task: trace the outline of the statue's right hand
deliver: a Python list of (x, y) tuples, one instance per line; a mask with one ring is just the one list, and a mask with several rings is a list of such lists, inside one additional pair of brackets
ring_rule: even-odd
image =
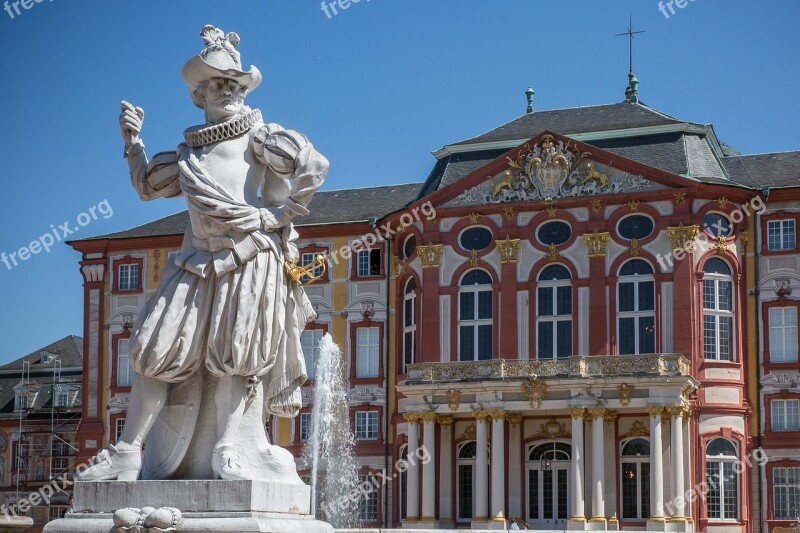
[(144, 111), (141, 107), (136, 107), (125, 101), (121, 101), (121, 108), (122, 110), (119, 119), (122, 137), (126, 146), (129, 146), (138, 139), (142, 128), (144, 116)]

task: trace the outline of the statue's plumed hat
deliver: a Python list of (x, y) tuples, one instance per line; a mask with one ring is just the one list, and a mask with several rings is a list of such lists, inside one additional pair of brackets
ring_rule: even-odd
[(205, 44), (204, 50), (198, 55), (191, 58), (182, 68), (181, 74), (187, 86), (193, 101), (196, 106), (203, 108), (203, 102), (195, 93), (200, 82), (216, 78), (232, 79), (247, 87), (246, 93), (250, 92), (259, 86), (262, 80), (261, 72), (252, 64), (248, 72), (243, 71), (240, 58), (240, 54), (236, 49), (240, 41), (239, 36), (233, 32), (225, 35), (223, 31), (211, 25), (206, 25), (200, 34)]

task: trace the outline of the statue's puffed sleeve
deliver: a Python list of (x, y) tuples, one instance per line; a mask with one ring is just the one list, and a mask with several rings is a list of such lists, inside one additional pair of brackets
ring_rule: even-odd
[[(261, 127), (254, 137), (255, 153), (268, 168), (266, 173), (263, 193), (266, 205), (280, 206), (294, 215), (308, 215), (308, 206), (327, 175), (329, 164), (328, 160), (317, 151), (304, 135), (291, 130), (287, 130), (276, 124), (268, 124)], [(279, 144), (281, 153), (295, 161), (295, 170), (292, 176), (288, 176), (292, 181), (290, 186), (286, 178), (278, 175), (270, 169), (267, 152), (270, 148), (268, 138), (274, 135), (282, 140)]]
[(144, 145), (140, 140), (132, 144), (126, 151), (132, 184), (141, 199), (147, 201), (159, 198), (168, 198), (177, 197), (182, 195), (179, 182), (179, 169), (177, 156), (176, 152), (163, 152), (156, 155), (153, 159), (149, 161), (144, 150)]

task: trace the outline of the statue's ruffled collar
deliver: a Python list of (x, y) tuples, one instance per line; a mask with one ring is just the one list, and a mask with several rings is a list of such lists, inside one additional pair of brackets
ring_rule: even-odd
[(257, 124), (262, 123), (262, 115), (260, 110), (254, 109), (249, 112), (216, 125), (190, 128), (184, 132), (184, 137), (188, 145), (193, 148), (196, 148), (213, 144), (229, 139), (237, 137), (247, 132)]

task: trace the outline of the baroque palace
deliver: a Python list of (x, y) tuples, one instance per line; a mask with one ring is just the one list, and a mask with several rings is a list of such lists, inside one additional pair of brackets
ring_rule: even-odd
[[(302, 337), (311, 381), (302, 391), (307, 406), (298, 418), (268, 420), (270, 439), (299, 455), (309, 432), (311, 386), (318, 341), (328, 332), (343, 349), (357, 456), (364, 477), (382, 472), (395, 479), (360, 502), (359, 518), (365, 526), (413, 528), (507, 528), (512, 519), (536, 529), (699, 531), (721, 533), (790, 531), (800, 515), (800, 367), (798, 363), (798, 223), (800, 219), (800, 152), (743, 155), (719, 141), (712, 126), (680, 120), (638, 102), (638, 81), (631, 75), (624, 103), (535, 112), (531, 89), (527, 113), (484, 134), (441, 148), (430, 176), (422, 183), (320, 192), (313, 201), (310, 215), (296, 220), (303, 266), (312, 264), (320, 253), (332, 258), (320, 280), (305, 287), (319, 315)], [(133, 377), (127, 359), (127, 339), (138, 312), (157, 286), (161, 269), (179, 249), (189, 216), (182, 212), (131, 230), (70, 242), (81, 255), (84, 295), (82, 419), (78, 434), (82, 460), (120, 435)], [(398, 472), (396, 463), (424, 445), (432, 460)], [(394, 230), (372, 247), (363, 245), (364, 237), (387, 225)]]

